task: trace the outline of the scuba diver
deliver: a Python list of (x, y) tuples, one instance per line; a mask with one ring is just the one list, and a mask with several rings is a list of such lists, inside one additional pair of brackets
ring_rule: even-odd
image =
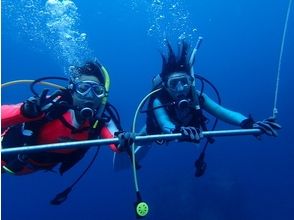
[[(277, 136), (277, 130), (282, 127), (271, 117), (262, 121), (255, 122), (251, 116), (247, 117), (240, 113), (225, 108), (218, 103), (209, 98), (203, 91), (204, 83), (208, 83), (216, 92), (219, 98), (218, 90), (207, 80), (203, 77), (194, 73), (193, 66), (195, 59), (195, 50), (190, 53), (188, 43), (184, 41), (180, 42), (177, 56), (167, 40), (167, 46), (168, 52), (167, 56), (161, 53), (162, 59), (162, 69), (160, 74), (154, 77), (153, 82), (153, 89), (145, 98), (149, 96), (149, 100), (147, 110), (140, 112), (147, 113), (146, 124), (141, 131), (140, 135), (164, 134), (181, 133), (183, 137), (178, 141), (185, 141), (199, 143), (201, 138), (203, 138), (201, 131), (214, 130), (218, 119), (235, 126), (239, 126), (244, 129), (248, 129), (253, 128), (260, 129), (262, 133), (272, 136)], [(207, 165), (204, 160), (205, 152), (207, 145), (214, 142), (214, 138), (208, 137), (199, 157), (195, 162), (196, 170), (195, 176), (202, 176)], [(149, 144), (145, 144), (148, 146), (136, 146), (134, 151), (139, 162), (146, 155), (150, 148)], [(114, 155), (118, 159), (113, 163), (116, 170), (124, 169), (127, 165), (123, 162), (122, 155)], [(215, 117), (215, 122), (212, 129), (207, 128), (208, 119), (204, 116), (204, 111)], [(197, 79), (202, 84), (201, 88), (196, 88), (195, 83)], [(159, 144), (163, 144), (163, 141), (154, 141)], [(199, 45), (194, 48), (199, 48)]]
[[(130, 145), (134, 138), (128, 132), (124, 132), (121, 127), (119, 116), (115, 108), (107, 101), (110, 83), (108, 74), (106, 70), (101, 64), (96, 61), (89, 61), (80, 67), (71, 67), (69, 79), (63, 78), (65, 80), (69, 81), (67, 88), (57, 90), (50, 95), (48, 95), (49, 90), (45, 88), (39, 96), (33, 89), (35, 96), (29, 98), (23, 103), (1, 106), (2, 146), (4, 148), (46, 144), (94, 139), (119, 137), (119, 145), (110, 144), (111, 151), (122, 152)], [(59, 164), (59, 173), (62, 175), (82, 159), (89, 148), (74, 149), (48, 150), (44, 152), (26, 153), (21, 153), (10, 155), (2, 155), (1, 161), (2, 173), (9, 173), (17, 175), (29, 174), (40, 170), (51, 171)], [(57, 78), (55, 77), (46, 77), (49, 78)]]

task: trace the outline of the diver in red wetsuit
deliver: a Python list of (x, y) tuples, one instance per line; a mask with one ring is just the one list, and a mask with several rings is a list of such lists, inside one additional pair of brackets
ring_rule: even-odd
[[(109, 77), (105, 68), (96, 61), (90, 61), (81, 67), (72, 67), (68, 87), (65, 89), (59, 90), (49, 96), (47, 88), (39, 95), (30, 98), (23, 103), (12, 105), (1, 105), (2, 147), (5, 148), (29, 145), (34, 145), (102, 138), (111, 138), (115, 136), (116, 131), (120, 140), (120, 145), (110, 145), (111, 150), (117, 152), (124, 151), (127, 147), (133, 141), (133, 137), (123, 132), (119, 122), (119, 117), (115, 117), (115, 115), (107, 100), (109, 89)], [(51, 170), (58, 165), (60, 174), (62, 174), (72, 167), (83, 158), (88, 149), (83, 148), (79, 149), (69, 149), (55, 150), (38, 153), (20, 153), (16, 155), (3, 155), (1, 161), (2, 172), (11, 173), (17, 175), (27, 174), (41, 170)]]

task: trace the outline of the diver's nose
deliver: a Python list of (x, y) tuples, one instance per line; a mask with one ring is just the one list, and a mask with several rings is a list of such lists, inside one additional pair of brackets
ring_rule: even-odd
[(178, 92), (181, 91), (185, 90), (184, 89), (184, 87), (180, 81), (177, 83), (176, 89)]
[(88, 98), (94, 98), (95, 96), (95, 94), (92, 88), (90, 88), (89, 92), (85, 94), (85, 97)]

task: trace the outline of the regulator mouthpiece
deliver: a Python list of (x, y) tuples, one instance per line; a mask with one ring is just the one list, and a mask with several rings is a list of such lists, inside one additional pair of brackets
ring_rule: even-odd
[(190, 100), (188, 99), (183, 99), (179, 101), (178, 104), (177, 104), (180, 109), (182, 109), (187, 108), (190, 104)]
[(81, 109), (80, 112), (81, 117), (83, 117), (85, 119), (93, 118), (94, 116), (94, 110), (88, 107), (85, 107)]

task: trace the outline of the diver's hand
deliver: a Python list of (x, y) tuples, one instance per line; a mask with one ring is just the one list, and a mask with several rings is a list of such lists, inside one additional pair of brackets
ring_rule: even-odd
[(120, 152), (129, 151), (132, 144), (134, 143), (135, 137), (136, 136), (135, 133), (131, 132), (127, 132), (121, 131), (123, 132), (116, 132), (115, 135), (119, 140), (118, 149)]
[(277, 130), (281, 129), (282, 128), (279, 124), (275, 122), (275, 118), (271, 117), (270, 117), (266, 119), (261, 121), (256, 121), (258, 122), (253, 123), (252, 128), (259, 129), (265, 134), (271, 136), (277, 137), (278, 135)]
[(28, 98), (23, 104), (21, 107), (21, 111), (24, 116), (28, 118), (33, 118), (41, 116), (44, 113), (49, 111), (53, 105), (52, 102), (54, 99), (60, 95), (60, 91), (58, 91), (54, 92), (51, 96), (47, 96), (49, 90), (48, 89), (44, 89), (41, 94), (40, 96), (36, 96)]
[(199, 129), (191, 126), (189, 127), (180, 127), (180, 132), (182, 135), (182, 140), (184, 141), (188, 141), (192, 142), (199, 143), (201, 138), (203, 138), (203, 135), (201, 131), (199, 130), (201, 129)]

